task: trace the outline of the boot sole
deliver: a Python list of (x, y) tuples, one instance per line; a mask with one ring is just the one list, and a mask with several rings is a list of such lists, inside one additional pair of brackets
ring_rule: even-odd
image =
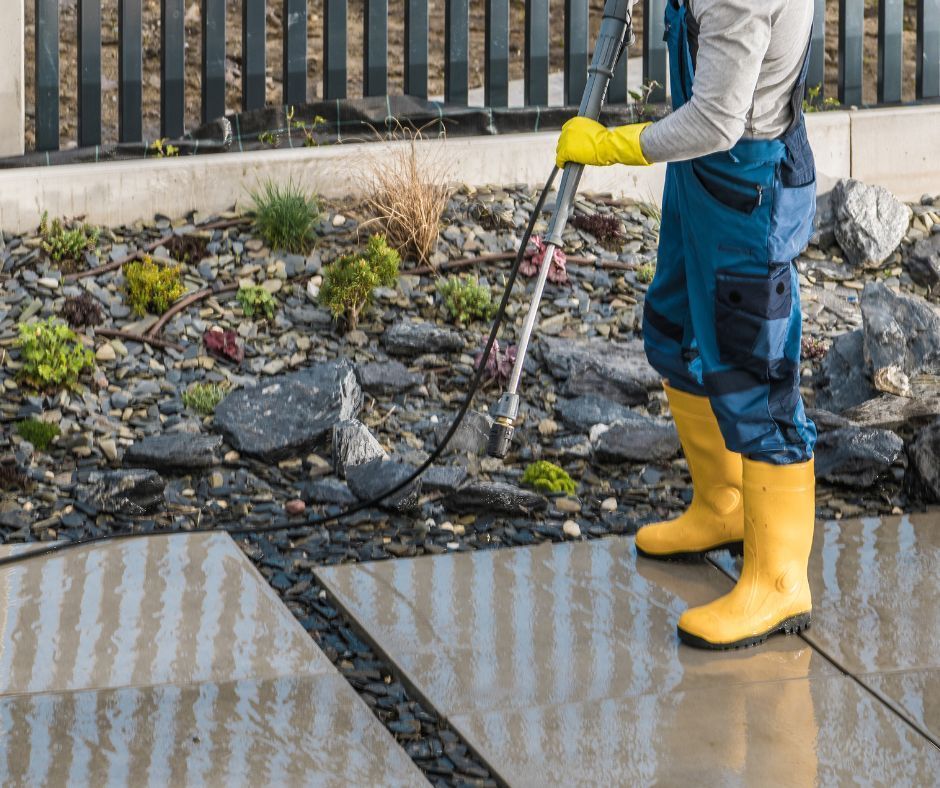
[(743, 556), (743, 541), (739, 540), (725, 543), (713, 546), (701, 551), (692, 551), (669, 553), (649, 553), (636, 545), (636, 549), (638, 554), (644, 557), (657, 560), (683, 562), (690, 563), (704, 561), (707, 553), (720, 550), (727, 550), (734, 556)]
[(811, 626), (811, 613), (807, 612), (790, 617), (775, 625), (764, 633), (729, 643), (714, 643), (687, 632), (677, 626), (677, 632), (681, 641), (690, 646), (708, 650), (730, 650), (744, 648), (760, 644), (767, 640), (770, 636), (776, 633), (787, 634), (798, 634)]

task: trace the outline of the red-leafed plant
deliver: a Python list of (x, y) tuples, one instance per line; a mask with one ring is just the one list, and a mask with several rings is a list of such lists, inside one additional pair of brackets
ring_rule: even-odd
[[(494, 341), (493, 346), (486, 360), (484, 375), (485, 380), (495, 380), (501, 385), (507, 384), (516, 360), (517, 352), (516, 344), (509, 346), (504, 351), (500, 349), (498, 341)], [(476, 356), (475, 365), (478, 369), (482, 360), (483, 352), (482, 350)]]
[[(529, 277), (535, 276), (544, 257), (546, 246), (539, 235), (531, 238), (523, 261), (519, 269), (522, 274)], [(563, 250), (556, 247), (552, 255), (551, 264), (548, 274), (548, 281), (560, 284), (565, 284), (569, 281), (566, 269), (566, 256)]]
[(240, 363), (244, 357), (244, 348), (238, 343), (236, 331), (230, 329), (224, 330), (215, 326), (204, 333), (203, 340), (207, 350), (212, 354), (235, 363)]

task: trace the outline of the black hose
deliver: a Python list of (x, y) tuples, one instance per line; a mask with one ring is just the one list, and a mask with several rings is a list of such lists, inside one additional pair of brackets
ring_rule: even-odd
[(537, 201), (523, 236), (483, 351), (474, 376), (453, 422), (441, 441), (431, 454), (413, 473), (390, 489), (370, 499), (356, 504), (336, 514), (311, 518), (310, 516), (301, 521), (280, 520), (264, 526), (232, 528), (207, 526), (189, 529), (178, 528), (155, 531), (130, 531), (107, 534), (51, 545), (21, 554), (0, 559), (0, 568), (33, 559), (45, 557), (71, 549), (106, 542), (178, 534), (192, 534), (216, 532), (225, 532), (231, 535), (248, 535), (314, 527), (337, 521), (368, 508), (378, 505), (385, 499), (403, 490), (417, 479), (440, 457), (459, 427), (481, 383), (487, 360), (502, 324), (516, 278), (534, 227), (559, 169), (554, 167)]

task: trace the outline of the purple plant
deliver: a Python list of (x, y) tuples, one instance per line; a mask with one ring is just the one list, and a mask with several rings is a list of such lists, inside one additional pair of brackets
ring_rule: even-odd
[(608, 214), (578, 214), (570, 221), (574, 227), (589, 233), (602, 243), (607, 243), (619, 240), (623, 238), (621, 222), (615, 216)]
[[(504, 351), (500, 349), (498, 341), (495, 340), (489, 355), (486, 359), (484, 374), (485, 380), (495, 380), (501, 385), (505, 385), (508, 381), (515, 363), (517, 354), (517, 345), (511, 345)], [(477, 355), (475, 361), (475, 365), (478, 369), (484, 355), (482, 349)]]
[[(531, 237), (529, 246), (519, 270), (524, 275), (530, 277), (534, 276), (538, 273), (539, 267), (544, 256), (546, 247), (540, 236), (536, 235)], [(569, 281), (566, 269), (566, 256), (563, 250), (555, 247), (548, 275), (548, 281), (560, 284), (565, 284)]]
[(826, 355), (829, 349), (828, 344), (823, 340), (812, 337), (803, 337), (801, 343), (801, 354), (804, 359), (811, 361), (821, 361)]
[(244, 350), (237, 340), (237, 333), (233, 330), (224, 330), (217, 328), (211, 328), (204, 333), (203, 340), (208, 351), (214, 355), (239, 364), (244, 359)]

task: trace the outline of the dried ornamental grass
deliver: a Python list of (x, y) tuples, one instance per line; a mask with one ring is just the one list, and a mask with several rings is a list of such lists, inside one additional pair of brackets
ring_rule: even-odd
[(446, 174), (439, 160), (426, 151), (420, 151), (416, 143), (421, 140), (420, 131), (412, 133), (405, 131), (409, 143), (385, 157), (371, 161), (366, 187), (366, 205), (383, 229), (388, 244), (406, 258), (412, 258), (420, 265), (431, 265), (431, 258), (436, 249), (442, 218), (448, 204), (449, 192)]

